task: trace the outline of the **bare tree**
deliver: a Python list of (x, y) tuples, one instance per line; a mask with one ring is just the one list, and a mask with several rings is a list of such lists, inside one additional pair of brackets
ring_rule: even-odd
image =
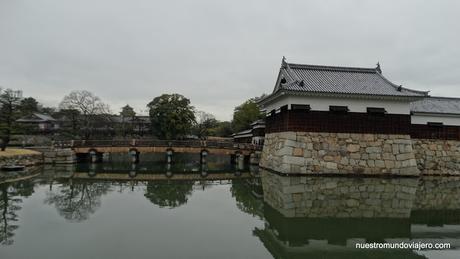
[(212, 114), (202, 111), (196, 111), (195, 114), (196, 119), (196, 123), (194, 127), (193, 133), (197, 135), (199, 138), (203, 138), (207, 137), (210, 133), (210, 129), (217, 127), (218, 123), (218, 122)]
[(62, 109), (71, 110), (76, 110), (80, 112), (81, 116), (81, 125), (83, 126), (82, 130), (83, 130), (85, 139), (89, 138), (94, 130), (95, 122), (101, 118), (101, 116), (105, 116), (108, 118), (110, 113), (110, 109), (108, 105), (102, 102), (99, 97), (88, 91), (84, 90), (79, 91), (73, 91), (68, 95), (65, 96), (59, 106), (61, 110)]

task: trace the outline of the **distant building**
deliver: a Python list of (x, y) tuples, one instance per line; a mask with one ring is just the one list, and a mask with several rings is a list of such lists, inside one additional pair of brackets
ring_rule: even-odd
[(411, 133), (412, 137), (420, 138), (441, 139), (460, 140), (460, 98), (436, 97), (429, 97), (418, 101), (411, 103), (411, 113), (412, 131)]
[(257, 145), (262, 145), (264, 144), (265, 134), (265, 121), (262, 119), (256, 121), (251, 124), (252, 130), (252, 144)]
[(149, 116), (142, 116), (144, 115), (123, 118), (122, 116), (118, 115), (114, 115), (111, 117), (111, 121), (116, 124), (118, 128), (125, 126), (127, 131), (126, 133), (134, 134), (142, 136), (147, 135), (149, 134), (151, 130), (150, 129), (151, 121)]
[(31, 130), (41, 132), (51, 132), (56, 130), (59, 129), (59, 125), (56, 119), (55, 119), (49, 115), (45, 114), (38, 113), (34, 113), (27, 116), (25, 116), (17, 120), (16, 121), (16, 122), (29, 127)]
[(265, 121), (263, 120), (257, 120), (251, 124), (251, 128), (234, 134), (232, 135), (234, 142), (239, 143), (250, 143), (256, 145), (262, 145), (264, 144), (265, 132)]
[(460, 98), (436, 97), (429, 97), (418, 101), (411, 103), (412, 120), (412, 124), (438, 124), (452, 126), (460, 126)]
[(237, 133), (235, 133), (232, 135), (234, 142), (239, 143), (251, 143), (252, 141), (252, 137), (253, 137), (252, 133), (252, 129), (246, 129), (248, 130), (244, 130)]

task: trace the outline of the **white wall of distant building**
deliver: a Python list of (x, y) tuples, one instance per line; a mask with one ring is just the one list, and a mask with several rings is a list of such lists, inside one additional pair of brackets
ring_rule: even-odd
[(355, 112), (366, 113), (368, 107), (385, 108), (389, 114), (410, 114), (410, 103), (405, 101), (383, 100), (360, 99), (344, 98), (318, 97), (304, 96), (292, 96), (286, 95), (280, 97), (274, 102), (266, 106), (265, 109), (268, 114), (271, 110), (275, 110), (285, 105), (289, 106), (293, 104), (310, 105), (312, 111), (329, 111), (329, 106), (348, 106), (350, 112)]
[(460, 115), (458, 116), (437, 116), (432, 114), (428, 115), (427, 115), (416, 114), (411, 116), (411, 120), (412, 124), (426, 124), (429, 122), (442, 123), (445, 125), (456, 126), (460, 126)]

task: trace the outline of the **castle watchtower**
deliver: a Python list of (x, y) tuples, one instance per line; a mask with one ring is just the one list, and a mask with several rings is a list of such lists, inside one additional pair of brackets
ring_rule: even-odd
[(273, 92), (258, 103), (266, 113), (266, 134), (261, 163), (262, 167), (286, 174), (317, 174), (321, 173), (344, 174), (382, 174), (419, 175), (411, 143), (410, 134), (411, 125), (410, 103), (427, 97), (429, 93), (409, 89), (393, 83), (384, 77), (379, 64), (374, 68), (364, 68), (310, 65), (287, 63), (284, 57)]

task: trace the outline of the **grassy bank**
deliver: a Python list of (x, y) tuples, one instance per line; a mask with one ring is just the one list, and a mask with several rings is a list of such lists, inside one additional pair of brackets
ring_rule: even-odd
[(40, 154), (40, 152), (35, 151), (26, 149), (12, 148), (8, 148), (4, 151), (0, 151), (0, 157), (10, 157), (24, 155), (33, 155)]

